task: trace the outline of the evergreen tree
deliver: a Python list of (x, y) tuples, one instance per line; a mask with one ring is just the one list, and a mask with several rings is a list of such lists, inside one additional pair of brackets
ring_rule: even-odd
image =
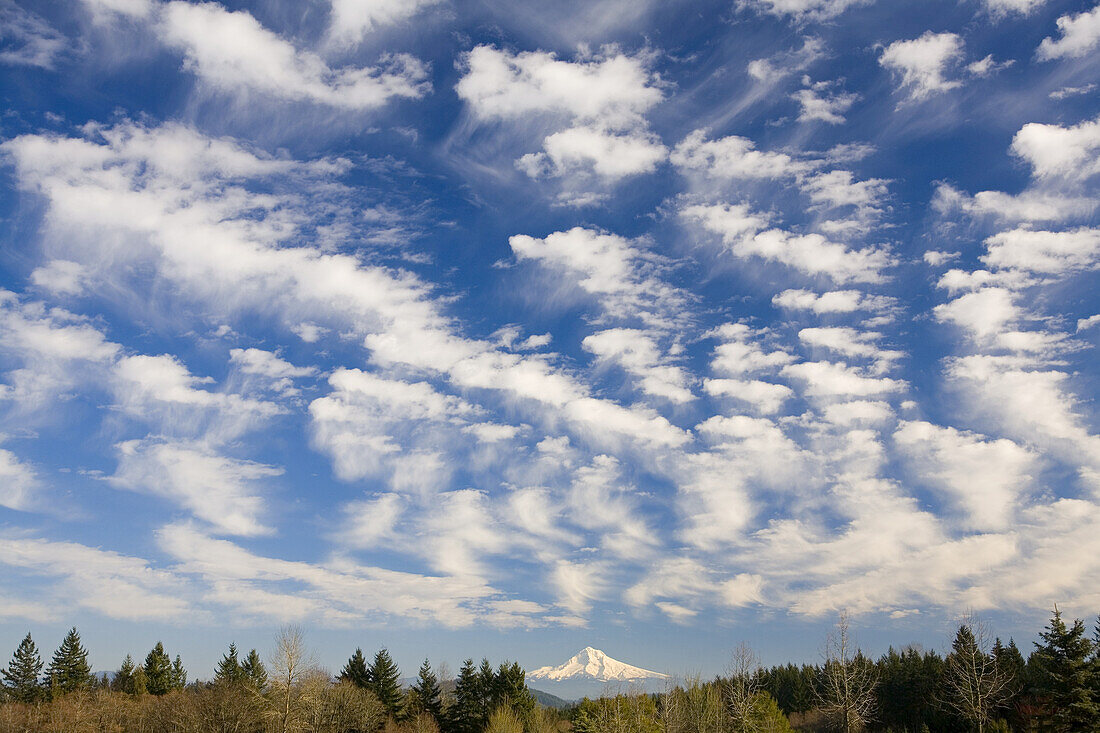
[(145, 659), (144, 668), (145, 685), (149, 693), (155, 695), (165, 695), (174, 688), (174, 679), (172, 663), (161, 642), (158, 641)]
[(1043, 643), (1036, 642), (1039, 671), (1036, 688), (1039, 695), (1046, 700), (1048, 711), (1046, 717), (1052, 731), (1063, 732), (1100, 731), (1100, 709), (1092, 693), (1092, 667), (1090, 663), (1092, 644), (1084, 634), (1084, 624), (1077, 618), (1069, 628), (1061, 617), (1060, 611), (1055, 607), (1053, 615), (1045, 630), (1039, 634)]
[(133, 673), (130, 694), (134, 696), (140, 696), (148, 694), (148, 689), (147, 678), (144, 667), (140, 666), (136, 666)]
[(472, 659), (466, 659), (460, 669), (455, 688), (455, 701), (448, 717), (449, 733), (480, 733), (487, 722), (487, 715), (481, 694), (481, 681)]
[(4, 682), (8, 695), (13, 701), (27, 703), (33, 702), (40, 698), (43, 691), (39, 678), (43, 668), (43, 662), (29, 632), (15, 651), (7, 669), (2, 671)]
[(114, 678), (111, 684), (111, 689), (118, 692), (133, 694), (133, 679), (135, 667), (132, 657), (128, 653), (119, 668), (115, 673)]
[(360, 688), (371, 689), (371, 678), (370, 671), (367, 667), (361, 648), (357, 648), (339, 675), (339, 679), (351, 682)]
[(442, 716), (441, 690), (436, 676), (432, 669), (429, 660), (425, 659), (418, 672), (417, 680), (411, 691), (415, 695), (416, 703), (422, 710), (430, 714), (439, 722)]
[(82, 646), (79, 634), (74, 626), (70, 630), (61, 644), (54, 654), (47, 671), (53, 689), (61, 693), (67, 693), (90, 688), (93, 683), (93, 678), (88, 661), (88, 652)]
[(172, 689), (181, 690), (185, 688), (187, 683), (187, 673), (182, 664), (181, 657), (177, 654), (173, 663), (171, 671)]
[(528, 719), (535, 707), (535, 699), (528, 689), (525, 682), (525, 671), (516, 663), (510, 664), (502, 663), (491, 684), (490, 709), (494, 710), (501, 706), (506, 706), (512, 710), (524, 720)]
[(230, 642), (228, 651), (222, 658), (216, 666), (214, 676), (214, 682), (226, 684), (235, 684), (244, 681), (244, 671), (238, 659), (238, 652), (235, 643)]
[(242, 672), (245, 680), (255, 689), (260, 692), (264, 691), (267, 685), (267, 674), (266, 669), (255, 648), (251, 649), (242, 666)]
[(1003, 645), (999, 638), (995, 642), (993, 650), (994, 658), (999, 669), (1003, 670), (1009, 681), (1007, 696), (995, 712), (1000, 716), (1007, 718), (1018, 728), (1023, 727), (1018, 713), (1026, 685), (1026, 663), (1021, 653), (1011, 637), (1008, 646)]
[(368, 671), (369, 676), (368, 681), (369, 688), (383, 705), (389, 714), (396, 719), (400, 717), (403, 697), (399, 681), (400, 677), (399, 669), (393, 661), (387, 649), (383, 648), (375, 656), (372, 664)]

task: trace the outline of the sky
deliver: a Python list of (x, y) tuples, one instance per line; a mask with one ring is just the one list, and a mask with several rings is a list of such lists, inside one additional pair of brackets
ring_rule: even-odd
[(650, 670), (716, 674), (743, 640), (767, 662), (813, 661), (841, 611), (870, 654), (909, 642), (943, 650), (960, 615), (973, 611), (1026, 650), (1056, 603), (1071, 617), (1100, 613), (1100, 378), (1095, 361), (1100, 329), (1100, 5), (1062, 0), (609, 0), (548, 3), (537, 0), (0, 1), (0, 655), (30, 631), (47, 654), (75, 624), (102, 670), (161, 641), (201, 678), (231, 641), (265, 651), (279, 626), (300, 624), (322, 663), (336, 670), (355, 648), (388, 648), (408, 671), (426, 657), (455, 669), (464, 657), (516, 660), (529, 668), (560, 663), (587, 644)]

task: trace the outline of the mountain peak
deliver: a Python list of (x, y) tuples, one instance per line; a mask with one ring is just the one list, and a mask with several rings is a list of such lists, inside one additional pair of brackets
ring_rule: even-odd
[(627, 664), (614, 659), (602, 651), (587, 645), (562, 665), (544, 667), (534, 670), (526, 675), (530, 679), (535, 679), (555, 681), (574, 680), (590, 680), (602, 682), (624, 682), (648, 679), (666, 679), (668, 675)]

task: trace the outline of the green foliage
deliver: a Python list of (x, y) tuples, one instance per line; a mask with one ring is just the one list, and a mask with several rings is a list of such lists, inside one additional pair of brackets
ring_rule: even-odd
[(368, 671), (368, 688), (374, 693), (389, 715), (395, 718), (400, 717), (403, 701), (403, 696), (400, 685), (400, 671), (392, 659), (387, 649), (383, 648), (375, 656), (371, 666)]
[(41, 697), (43, 690), (39, 680), (43, 667), (43, 662), (29, 632), (16, 649), (7, 669), (1, 671), (8, 697), (13, 701), (27, 703), (34, 702)]
[(143, 666), (138, 666), (134, 669), (130, 694), (134, 696), (140, 696), (148, 694), (148, 686), (146, 674)]
[(522, 720), (516, 712), (508, 705), (502, 705), (495, 709), (489, 717), (485, 733), (524, 733), (524, 728)]
[(573, 709), (572, 720), (574, 733), (660, 733), (662, 729), (658, 708), (654, 697), (647, 695), (620, 695), (611, 697), (600, 698), (596, 700), (585, 698)]
[(73, 626), (55, 652), (47, 669), (47, 675), (51, 681), (51, 690), (57, 693), (68, 693), (91, 688), (94, 682), (88, 660), (88, 651), (82, 646), (80, 635)]
[(502, 663), (497, 672), (489, 681), (490, 695), (490, 704), (493, 708), (506, 707), (513, 711), (522, 719), (526, 720), (531, 714), (535, 707), (535, 699), (528, 689), (525, 682), (525, 671), (516, 663), (508, 664)]
[(346, 664), (338, 677), (340, 680), (347, 681), (363, 689), (368, 689), (370, 686), (370, 672), (367, 667), (361, 648), (357, 648)]
[(1036, 642), (1037, 671), (1036, 690), (1040, 697), (1045, 699), (1047, 711), (1044, 718), (1051, 731), (1096, 731), (1100, 720), (1100, 708), (1093, 696), (1094, 672), (1090, 657), (1093, 651), (1092, 643), (1084, 634), (1084, 623), (1078, 619), (1068, 626), (1062, 619), (1057, 606), (1049, 623), (1040, 636), (1042, 643)]
[(417, 680), (409, 694), (416, 700), (415, 705), (419, 710), (429, 714), (439, 722), (442, 716), (441, 690), (436, 676), (428, 659), (425, 659), (418, 672)]
[(114, 676), (110, 686), (112, 690), (133, 695), (133, 690), (135, 666), (131, 655), (127, 654)]
[(181, 690), (185, 688), (187, 683), (187, 673), (182, 664), (181, 657), (177, 654), (171, 668), (171, 679), (172, 689), (177, 690)]
[(267, 671), (255, 648), (251, 649), (242, 666), (242, 671), (245, 681), (258, 692), (264, 692), (267, 685)]
[(244, 671), (238, 659), (238, 651), (235, 643), (230, 643), (228, 651), (222, 658), (217, 665), (215, 669), (214, 678), (214, 683), (239, 683), (244, 681)]
[(175, 678), (171, 660), (160, 641), (158, 641), (146, 657), (143, 669), (146, 688), (149, 693), (155, 695), (164, 695), (175, 688)]
[(753, 730), (762, 733), (794, 733), (787, 718), (780, 709), (776, 700), (766, 692), (756, 694), (753, 705), (753, 713), (755, 725)]
[(455, 702), (448, 714), (447, 729), (449, 733), (479, 733), (487, 723), (487, 716), (482, 691), (481, 681), (471, 659), (466, 659), (460, 669), (455, 688)]

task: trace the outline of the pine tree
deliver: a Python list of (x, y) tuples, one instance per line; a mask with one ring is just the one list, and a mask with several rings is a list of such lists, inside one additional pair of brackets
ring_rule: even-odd
[(7, 669), (2, 671), (9, 698), (17, 702), (30, 703), (35, 701), (41, 697), (43, 690), (39, 677), (43, 668), (43, 662), (29, 632), (15, 651)]
[(493, 679), (491, 684), (490, 709), (495, 709), (501, 706), (506, 706), (519, 715), (522, 719), (527, 720), (535, 707), (535, 699), (528, 689), (525, 682), (525, 671), (516, 663), (510, 664), (502, 663)]
[(242, 667), (238, 660), (238, 652), (235, 643), (230, 643), (228, 652), (223, 657), (215, 668), (214, 683), (233, 684), (243, 681), (244, 677), (244, 672)]
[(1083, 622), (1077, 618), (1069, 628), (1061, 617), (1060, 611), (1055, 607), (1052, 618), (1040, 636), (1042, 643), (1036, 642), (1039, 668), (1037, 692), (1046, 699), (1049, 709), (1047, 717), (1053, 731), (1063, 732), (1100, 731), (1100, 708), (1092, 693), (1092, 670), (1089, 658), (1092, 652), (1092, 643), (1085, 637)]
[(441, 691), (437, 678), (431, 667), (429, 660), (425, 659), (418, 672), (417, 680), (411, 691), (415, 696), (420, 707), (424, 711), (432, 715), (437, 721), (441, 719), (442, 712)]
[(267, 674), (266, 669), (255, 648), (250, 651), (245, 661), (242, 665), (242, 672), (245, 680), (255, 689), (260, 692), (264, 691), (267, 685)]
[(134, 696), (140, 696), (148, 694), (148, 690), (147, 677), (143, 666), (137, 666), (134, 670), (132, 680), (132, 688), (129, 693)]
[(456, 681), (455, 694), (455, 702), (448, 717), (450, 733), (480, 733), (487, 722), (487, 716), (481, 695), (479, 674), (474, 666), (472, 659), (466, 659), (461, 667)]
[(181, 657), (177, 654), (173, 663), (171, 673), (172, 685), (172, 689), (181, 690), (185, 688), (187, 683), (187, 673), (182, 664)]
[(370, 671), (367, 667), (361, 648), (357, 648), (339, 675), (339, 679), (351, 682), (358, 687), (366, 689), (371, 688), (371, 678)]
[(82, 646), (79, 634), (74, 626), (68, 633), (60, 646), (55, 652), (46, 673), (51, 680), (52, 687), (61, 693), (67, 693), (92, 687), (93, 679), (88, 661), (88, 652)]
[(119, 668), (116, 672), (112, 681), (111, 689), (118, 692), (133, 694), (133, 679), (135, 666), (131, 656), (127, 654)]
[(144, 668), (144, 674), (147, 691), (154, 695), (164, 695), (173, 689), (174, 681), (172, 663), (161, 642), (158, 641), (146, 657)]
[(369, 677), (368, 681), (369, 689), (371, 689), (390, 715), (396, 719), (400, 717), (403, 697), (399, 681), (400, 677), (400, 672), (387, 650), (383, 648), (375, 655), (372, 665), (368, 671)]

